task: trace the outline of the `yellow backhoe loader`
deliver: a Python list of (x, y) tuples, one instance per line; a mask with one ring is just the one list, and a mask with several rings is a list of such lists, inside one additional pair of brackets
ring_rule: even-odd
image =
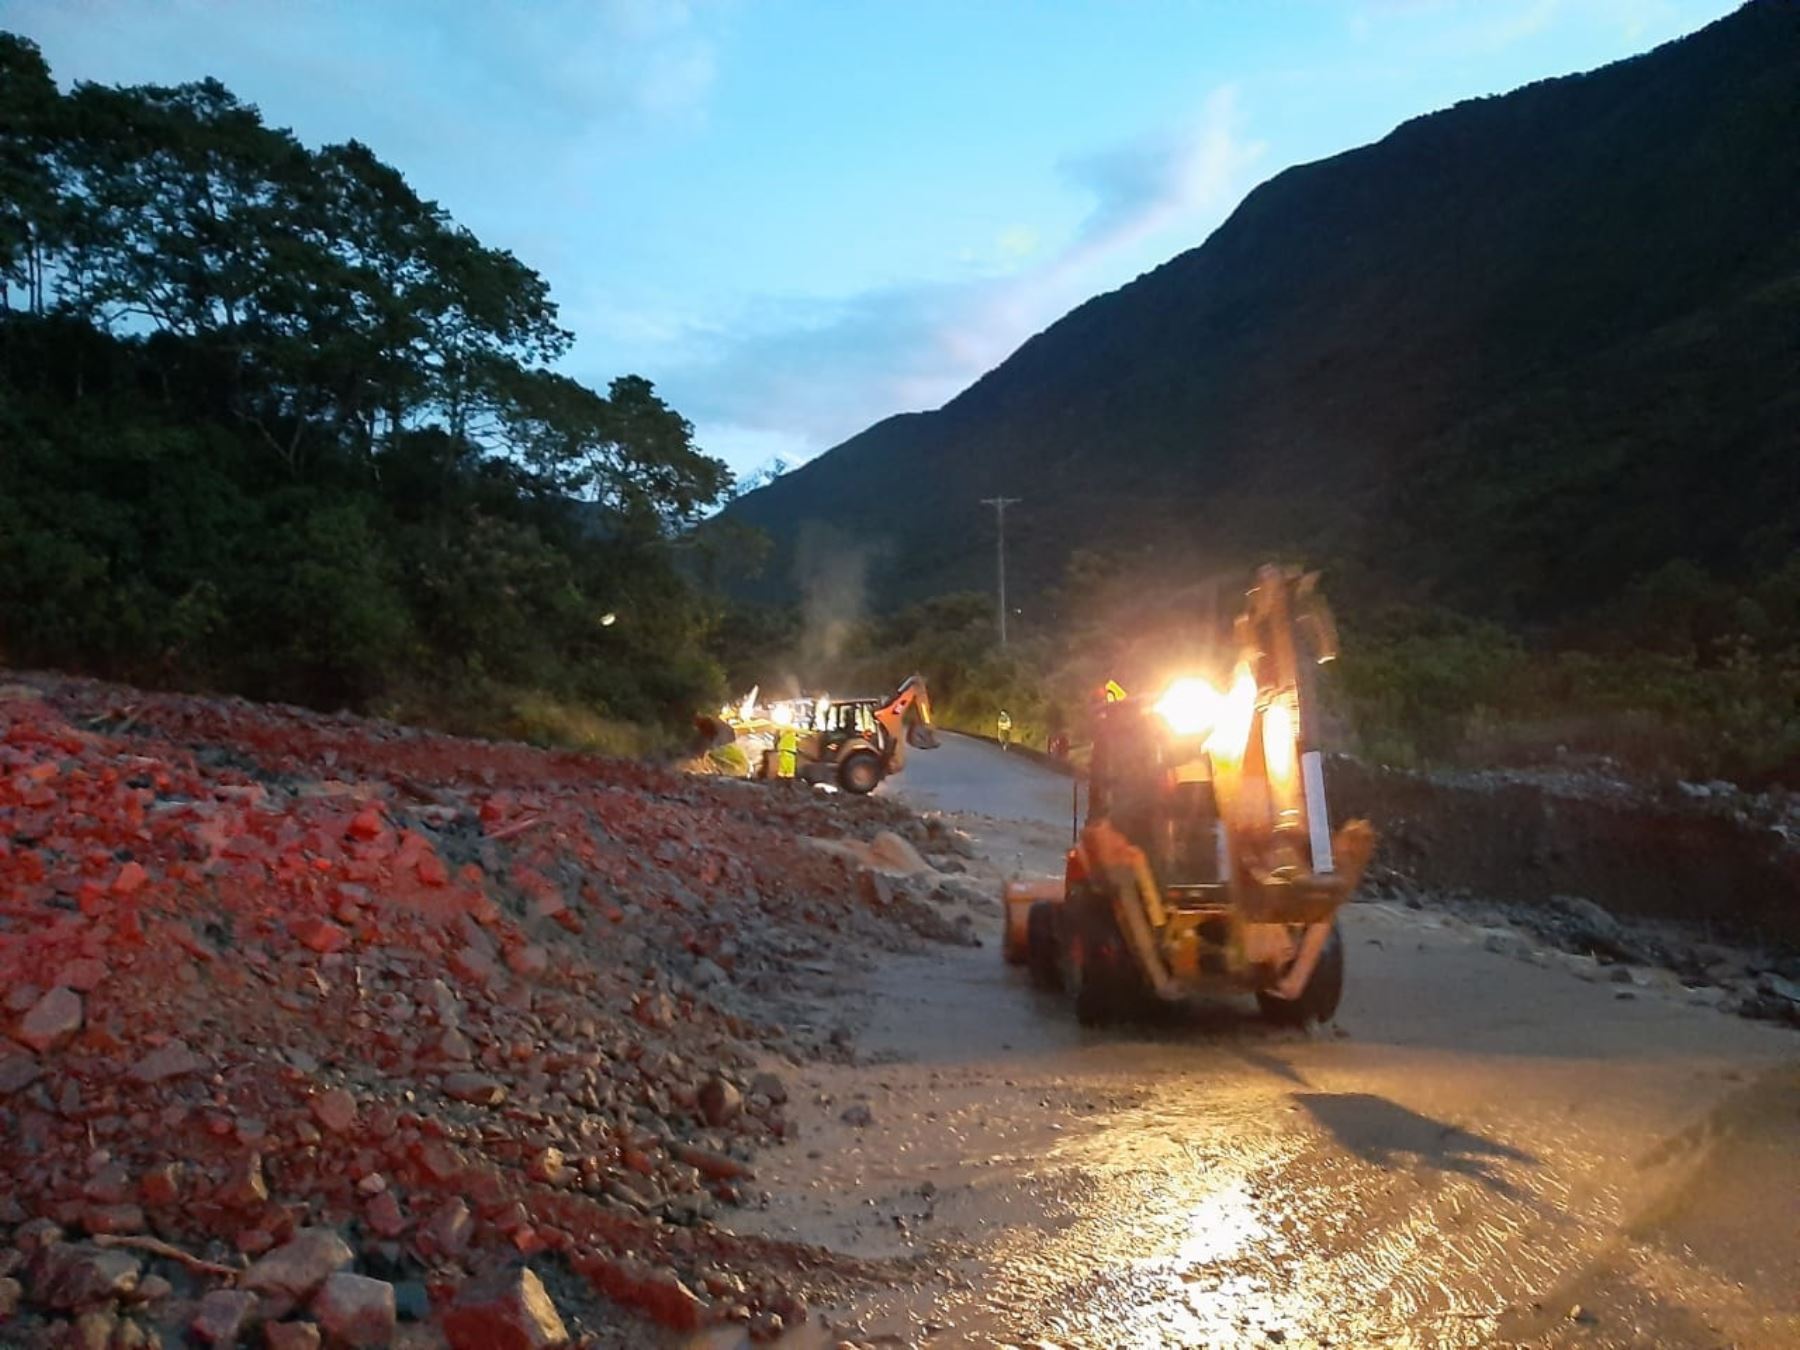
[[(939, 743), (932, 725), (929, 693), (923, 678), (915, 674), (903, 682), (889, 698), (817, 699), (811, 702), (807, 720), (811, 724), (798, 730), (795, 776), (807, 782), (834, 784), (845, 792), (867, 795), (885, 779), (904, 770), (907, 748), (932, 749)], [(776, 777), (779, 771), (776, 750), (765, 752), (759, 777)]]
[(1067, 855), (1063, 883), (1010, 883), (1006, 890), (1005, 958), (1029, 966), (1035, 983), (1073, 993), (1077, 1015), (1085, 1024), (1104, 1021), (1148, 1002), (1171, 1002), (1234, 988), (1254, 993), (1266, 1017), (1289, 1025), (1329, 1020), (1336, 1012), (1344, 977), (1344, 953), (1336, 919), (1372, 855), (1375, 833), (1361, 820), (1331, 831), (1317, 731), (1316, 667), (1336, 655), (1335, 628), (1311, 575), (1265, 566), (1234, 629), (1239, 661), (1229, 688), (1222, 690), (1197, 675), (1172, 680), (1155, 702), (1128, 697), (1098, 707), (1084, 823)]

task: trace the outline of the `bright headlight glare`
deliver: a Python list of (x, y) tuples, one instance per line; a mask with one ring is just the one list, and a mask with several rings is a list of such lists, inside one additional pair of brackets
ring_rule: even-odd
[(1263, 741), (1266, 768), (1271, 780), (1284, 783), (1292, 779), (1296, 766), (1295, 724), (1291, 708), (1285, 699), (1275, 699), (1265, 711), (1263, 722)]
[(1172, 732), (1181, 736), (1192, 736), (1204, 734), (1215, 725), (1219, 715), (1221, 698), (1217, 690), (1205, 679), (1197, 677), (1183, 677), (1172, 682), (1154, 708)]

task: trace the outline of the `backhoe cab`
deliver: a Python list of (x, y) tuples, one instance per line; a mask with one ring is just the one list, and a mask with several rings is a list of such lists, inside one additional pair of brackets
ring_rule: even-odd
[(1063, 884), (1014, 882), (1007, 887), (1006, 958), (1029, 966), (1037, 984), (1072, 991), (1081, 1021), (1099, 1022), (1149, 1001), (1170, 1002), (1231, 988), (1253, 991), (1268, 1018), (1290, 1024), (1330, 1020), (1341, 996), (1344, 956), (1336, 920), (1373, 852), (1374, 833), (1364, 821), (1331, 831), (1316, 726), (1316, 666), (1336, 656), (1335, 628), (1310, 575), (1265, 566), (1234, 628), (1239, 664), (1227, 690), (1194, 675), (1172, 681), (1154, 702), (1129, 697), (1097, 707), (1085, 820), (1067, 857)]

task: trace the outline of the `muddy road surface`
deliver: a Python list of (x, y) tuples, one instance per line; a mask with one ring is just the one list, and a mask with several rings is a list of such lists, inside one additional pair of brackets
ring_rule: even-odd
[[(869, 1261), (892, 1278), (840, 1299), (806, 1335), (820, 1344), (1088, 1347), (1286, 1345), (1777, 1346), (1799, 1344), (1800, 1036), (1724, 1016), (1661, 972), (1602, 967), (1426, 908), (1358, 903), (1345, 914), (1349, 977), (1337, 1024), (1302, 1034), (1265, 1027), (1247, 997), (1137, 1026), (1085, 1031), (1060, 999), (1037, 992), (998, 955), (999, 908), (974, 901), (983, 947), (891, 955), (856, 976), (833, 1015), (860, 1026), (854, 1063), (803, 1070), (794, 1093), (804, 1135), (759, 1163), (767, 1207), (731, 1216), (732, 1227), (799, 1237)], [(1069, 827), (1069, 781), (985, 743), (949, 738), (884, 789), (919, 809), (949, 814), (978, 844), (967, 878), (995, 893), (1005, 874), (1057, 874)]]

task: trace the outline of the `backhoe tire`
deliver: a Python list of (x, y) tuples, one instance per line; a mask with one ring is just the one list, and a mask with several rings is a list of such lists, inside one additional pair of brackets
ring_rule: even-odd
[(1040, 900), (1033, 903), (1027, 911), (1027, 964), (1034, 986), (1049, 991), (1061, 991), (1063, 983), (1056, 929), (1057, 907), (1053, 902)]
[(1065, 983), (1073, 994), (1077, 1019), (1082, 1026), (1102, 1026), (1129, 1016), (1141, 1006), (1145, 990), (1111, 910), (1110, 897), (1084, 883), (1069, 895), (1066, 921), (1071, 924), (1076, 958), (1068, 964)]
[(1307, 984), (1296, 999), (1283, 999), (1264, 991), (1257, 991), (1257, 999), (1264, 1017), (1276, 1025), (1300, 1027), (1312, 1022), (1326, 1023), (1334, 1017), (1340, 1002), (1344, 983), (1345, 959), (1340, 930), (1335, 921), (1317, 964)]
[(1127, 974), (1119, 968), (1119, 958), (1099, 956), (1086, 958), (1078, 973), (1074, 998), (1077, 1021), (1084, 1027), (1100, 1027), (1114, 1023), (1130, 1015), (1140, 1004), (1136, 987)]
[(846, 756), (838, 768), (839, 785), (844, 791), (858, 795), (865, 795), (873, 791), (883, 777), (881, 761), (874, 752), (867, 750), (856, 750)]

